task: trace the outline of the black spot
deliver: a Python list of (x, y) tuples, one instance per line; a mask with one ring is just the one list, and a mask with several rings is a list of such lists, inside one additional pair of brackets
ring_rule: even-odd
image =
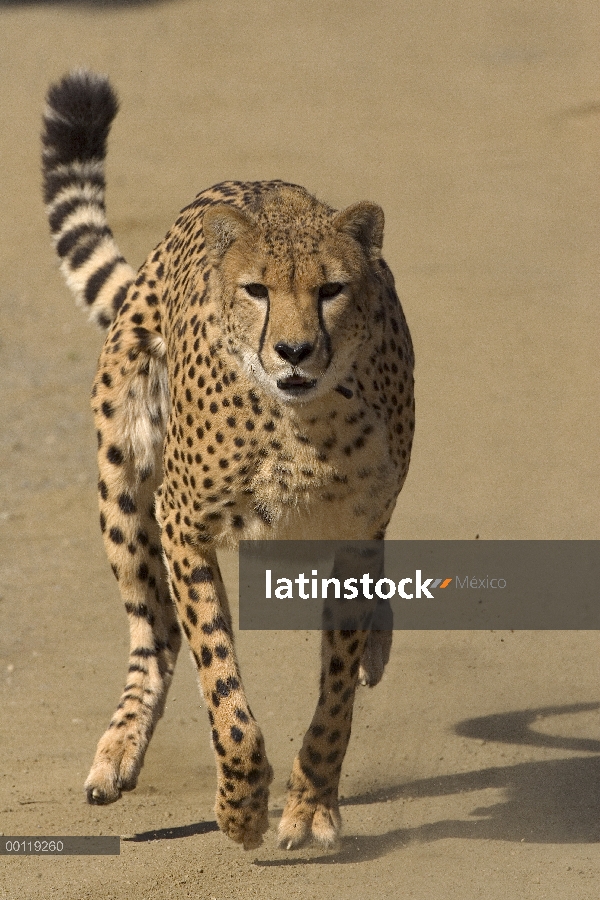
[(239, 743), (242, 741), (244, 736), (243, 731), (234, 725), (230, 730), (231, 737), (234, 742)]
[(218, 679), (215, 686), (218, 695), (224, 698), (230, 695), (230, 689), (226, 683), (222, 679)]
[(329, 672), (330, 675), (335, 675), (343, 672), (344, 668), (344, 663), (342, 659), (336, 656), (333, 656), (330, 661)]
[(202, 630), (204, 634), (209, 635), (213, 634), (216, 631), (222, 631), (228, 634), (228, 628), (225, 622), (221, 616), (216, 616), (211, 623), (204, 623), (202, 626)]
[(136, 506), (133, 499), (127, 494), (124, 493), (119, 496), (118, 501), (119, 507), (123, 513), (128, 514), (132, 514), (136, 512)]
[(125, 538), (123, 533), (121, 529), (115, 526), (112, 526), (109, 532), (109, 536), (112, 542), (118, 545), (124, 543)]
[(327, 782), (326, 778), (323, 776), (319, 776), (308, 766), (301, 764), (301, 768), (303, 773), (313, 786), (317, 788), (321, 788), (325, 786)]
[(108, 461), (115, 465), (121, 465), (124, 459), (122, 450), (115, 445), (111, 445), (108, 449), (106, 454)]
[(197, 626), (198, 619), (197, 615), (194, 609), (188, 604), (186, 607), (186, 614), (188, 619), (193, 626)]
[(208, 667), (212, 664), (212, 653), (210, 649), (206, 645), (202, 645), (201, 652), (201, 657), (203, 666)]
[(191, 581), (195, 583), (211, 583), (214, 579), (212, 569), (206, 565), (201, 567), (196, 567), (192, 570), (191, 577)]

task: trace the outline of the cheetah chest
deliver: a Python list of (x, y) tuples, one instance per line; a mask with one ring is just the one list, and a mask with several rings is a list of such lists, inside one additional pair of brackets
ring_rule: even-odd
[(390, 453), (386, 428), (363, 401), (340, 398), (308, 413), (262, 400), (253, 389), (241, 391), (215, 405), (210, 418), (182, 411), (173, 422), (179, 440), (166, 459), (164, 495), (171, 508), (179, 508), (192, 539), (234, 545), (241, 539), (365, 538), (385, 514), (387, 498), (395, 495), (397, 472)]

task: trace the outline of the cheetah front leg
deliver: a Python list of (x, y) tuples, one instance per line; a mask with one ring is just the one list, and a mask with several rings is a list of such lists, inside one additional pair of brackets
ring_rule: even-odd
[(176, 603), (182, 627), (188, 640), (198, 671), (212, 729), (212, 742), (216, 758), (218, 779), (215, 811), (218, 825), (226, 835), (251, 850), (262, 843), (262, 836), (268, 827), (268, 805), (269, 787), (273, 774), (266, 756), (263, 737), (246, 699), (235, 652), (229, 607), (215, 552), (196, 550), (181, 530), (176, 515), (163, 520), (162, 541), (168, 563), (172, 593)]

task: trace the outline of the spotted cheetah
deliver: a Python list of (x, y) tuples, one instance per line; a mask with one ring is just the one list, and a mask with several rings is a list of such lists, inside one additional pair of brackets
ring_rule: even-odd
[[(107, 137), (119, 103), (107, 78), (77, 70), (49, 89), (43, 131), (44, 194), (52, 237), (68, 284), (93, 321), (108, 331), (91, 394), (98, 439), (100, 522), (108, 556), (129, 616), (131, 645), (126, 685), (108, 729), (101, 738), (85, 787), (89, 803), (105, 805), (135, 787), (149, 741), (163, 709), (184, 631), (207, 704), (218, 774), (215, 814), (223, 832), (247, 849), (259, 846), (268, 825), (268, 795), (272, 774), (260, 729), (248, 705), (236, 657), (230, 613), (216, 554), (219, 548), (236, 548), (240, 539), (382, 539), (407, 472), (414, 428), (413, 347), (390, 271), (381, 256), (384, 218), (380, 206), (364, 201), (337, 212), (297, 185), (280, 182), (224, 182), (198, 194), (137, 273), (122, 258), (106, 220), (104, 164)], [(339, 833), (338, 784), (349, 737), (356, 683), (377, 684), (390, 654), (391, 632), (323, 631), (319, 702), (292, 770), (278, 838), (282, 847), (295, 848), (311, 837), (328, 847)]]

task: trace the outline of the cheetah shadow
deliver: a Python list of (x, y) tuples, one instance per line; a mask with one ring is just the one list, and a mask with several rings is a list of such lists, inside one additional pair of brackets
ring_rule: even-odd
[[(343, 799), (341, 806), (366, 806), (401, 801), (444, 797), (489, 789), (501, 789), (506, 793), (503, 800), (490, 806), (474, 808), (471, 813), (472, 819), (446, 819), (413, 827), (400, 827), (378, 835), (344, 836), (335, 851), (309, 856), (290, 855), (284, 859), (256, 859), (255, 864), (265, 867), (310, 864), (342, 864), (374, 860), (414, 842), (429, 842), (450, 838), (475, 839), (532, 843), (585, 844), (600, 842), (600, 756), (575, 756), (565, 759), (529, 762), (420, 779)], [(562, 737), (540, 733), (531, 728), (534, 722), (549, 717), (592, 711), (600, 708), (600, 703), (582, 703), (498, 714), (465, 720), (454, 726), (454, 733), (459, 736), (491, 742), (564, 750), (576, 753), (600, 754), (600, 740)], [(142, 842), (183, 838), (219, 830), (215, 821), (209, 821), (136, 834), (124, 840)], [(273, 810), (271, 815), (279, 817), (281, 810)]]
[[(571, 758), (517, 764), (417, 780), (350, 797), (340, 801), (343, 806), (367, 806), (377, 804), (458, 795), (492, 788), (504, 790), (504, 799), (490, 806), (474, 808), (471, 812), (472, 819), (446, 819), (413, 827), (400, 827), (378, 835), (344, 836), (335, 851), (313, 856), (255, 861), (261, 866), (278, 866), (308, 864), (342, 864), (374, 860), (414, 842), (426, 842), (454, 838), (533, 843), (586, 844), (600, 842), (600, 756), (576, 756)], [(538, 719), (600, 709), (600, 703), (581, 703), (565, 706), (555, 706), (493, 715), (462, 721), (455, 726), (454, 734), (480, 740), (598, 754), (600, 750), (600, 740), (553, 736), (534, 731), (531, 726)]]

